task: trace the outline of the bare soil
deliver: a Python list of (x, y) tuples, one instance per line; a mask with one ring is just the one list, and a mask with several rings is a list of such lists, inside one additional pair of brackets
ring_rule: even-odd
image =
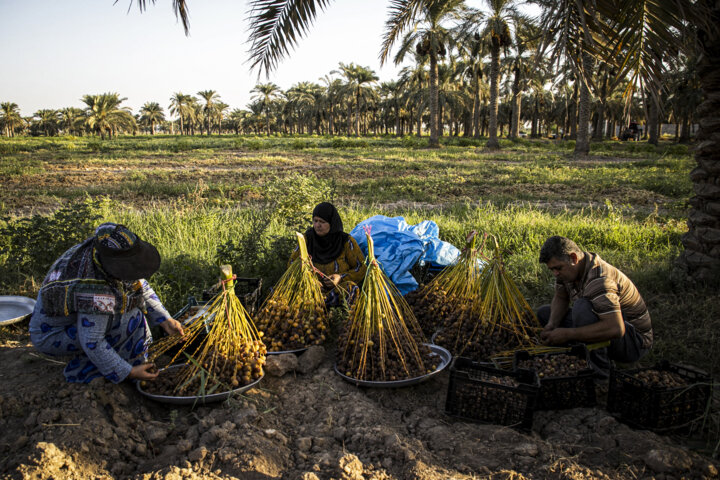
[(600, 407), (535, 413), (532, 431), (526, 433), (505, 427), (464, 422), (443, 414), (448, 375), (446, 371), (419, 385), (398, 389), (364, 389), (345, 382), (334, 372), (330, 349), (317, 369), (307, 374), (266, 375), (258, 387), (219, 404), (193, 407), (159, 404), (139, 394), (132, 382), (115, 385), (99, 378), (89, 385), (67, 384), (62, 377), (63, 365), (36, 354), (26, 337), (20, 330), (0, 336), (0, 433), (0, 478), (25, 479), (222, 479), (540, 479), (701, 479), (718, 477), (717, 462), (687, 448), (677, 439), (627, 427)]

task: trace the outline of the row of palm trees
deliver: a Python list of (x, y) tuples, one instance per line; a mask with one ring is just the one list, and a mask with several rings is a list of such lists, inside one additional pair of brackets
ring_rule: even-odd
[[(577, 135), (578, 85), (569, 67), (558, 71), (548, 62), (524, 56), (524, 51), (534, 45), (528, 39), (537, 38), (537, 26), (526, 23), (515, 32), (516, 47), (495, 66), (475, 60), (482, 42), (466, 44), (457, 43), (440, 57), (437, 66), (437, 125), (433, 126), (428, 90), (431, 79), (423, 44), (410, 39), (402, 43), (399, 55), (412, 57), (413, 63), (403, 68), (396, 80), (380, 83), (374, 70), (351, 63), (344, 63), (317, 82), (301, 81), (285, 91), (272, 82), (258, 84), (251, 91), (252, 100), (245, 109), (231, 109), (215, 90), (205, 90), (193, 95), (176, 92), (170, 99), (168, 107), (171, 120), (158, 102), (146, 102), (135, 115), (121, 104), (127, 99), (116, 93), (83, 96), (84, 109), (70, 107), (59, 110), (42, 109), (29, 118), (21, 117), (17, 103), (0, 103), (0, 126), (6, 136), (25, 133), (37, 135), (95, 134), (105, 138), (121, 133), (177, 133), (185, 135), (234, 133), (356, 135), (374, 134), (419, 135), (429, 130), (430, 135), (488, 136), (490, 142), (497, 142), (498, 136), (519, 137), (526, 124), (529, 136), (559, 135), (574, 139)], [(692, 65), (688, 60), (677, 64), (667, 78), (666, 88), (660, 95), (659, 123), (676, 123), (678, 140), (689, 139), (694, 112), (702, 97)], [(628, 109), (622, 94), (628, 83), (621, 83), (613, 90), (606, 89), (591, 105), (592, 130), (596, 139), (614, 136), (630, 115), (644, 119), (649, 112), (644, 98), (635, 96)], [(599, 69), (595, 81), (604, 85), (608, 78), (606, 69)], [(500, 69), (498, 85), (493, 85), (485, 80), (493, 77), (493, 68)], [(498, 89), (497, 101), (493, 104), (493, 88)]]

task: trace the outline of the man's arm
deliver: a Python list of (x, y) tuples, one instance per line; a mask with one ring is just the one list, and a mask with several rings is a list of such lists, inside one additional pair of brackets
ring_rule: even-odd
[(552, 330), (558, 327), (568, 311), (569, 305), (569, 300), (566, 295), (562, 295), (558, 289), (556, 289), (554, 296), (551, 302), (551, 311), (549, 320), (544, 330)]
[(623, 319), (620, 312), (610, 312), (610, 313), (598, 315), (599, 321), (595, 323), (581, 327), (575, 328), (556, 328), (549, 331), (547, 330), (542, 332), (541, 337), (546, 343), (551, 345), (562, 344), (575, 341), (585, 343), (605, 341), (622, 337), (625, 332), (625, 327)]

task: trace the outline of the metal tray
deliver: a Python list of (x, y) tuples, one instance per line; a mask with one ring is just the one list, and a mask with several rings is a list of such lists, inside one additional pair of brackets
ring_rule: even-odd
[[(198, 404), (202, 405), (225, 400), (234, 394), (238, 394), (246, 391), (257, 385), (264, 377), (264, 375), (247, 385), (228, 391), (202, 396), (172, 396), (152, 394), (143, 390), (140, 381), (136, 383), (137, 390), (143, 395), (153, 400), (163, 403), (181, 405), (189, 405)], [(186, 367), (183, 363), (182, 365), (173, 365), (161, 370)]]
[(302, 348), (293, 350), (281, 351), (268, 351), (267, 350), (266, 355), (273, 355), (290, 354), (294, 354), (298, 355), (306, 351), (310, 347), (304, 347)]
[(337, 374), (345, 380), (357, 386), (380, 388), (396, 388), (414, 385), (426, 381), (446, 368), (452, 362), (452, 356), (449, 351), (437, 345), (431, 344), (423, 344), (428, 346), (432, 350), (432, 355), (436, 355), (440, 357), (441, 361), (436, 370), (431, 373), (408, 379), (392, 381), (373, 381), (359, 380), (345, 375), (340, 372), (335, 363), (334, 369)]
[(0, 325), (7, 325), (19, 322), (23, 320), (33, 312), (37, 300), (28, 297), (18, 296), (0, 296)]

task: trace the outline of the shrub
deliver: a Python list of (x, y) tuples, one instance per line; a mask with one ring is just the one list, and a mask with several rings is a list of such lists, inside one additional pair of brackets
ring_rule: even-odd
[(2, 282), (17, 283), (18, 278), (33, 276), (39, 278), (45, 275), (52, 263), (65, 251), (72, 246), (90, 237), (110, 202), (106, 199), (96, 200), (87, 199), (61, 208), (50, 215), (37, 215), (16, 219), (5, 217), (0, 225), (0, 255), (5, 260), (0, 265)]
[(283, 178), (274, 178), (264, 189), (264, 196), (269, 205), (274, 217), (282, 219), (288, 227), (297, 227), (307, 224), (312, 211), (315, 205), (323, 201), (328, 201), (332, 198), (334, 187), (327, 181), (319, 179), (313, 176), (306, 176), (299, 174), (294, 174)]

